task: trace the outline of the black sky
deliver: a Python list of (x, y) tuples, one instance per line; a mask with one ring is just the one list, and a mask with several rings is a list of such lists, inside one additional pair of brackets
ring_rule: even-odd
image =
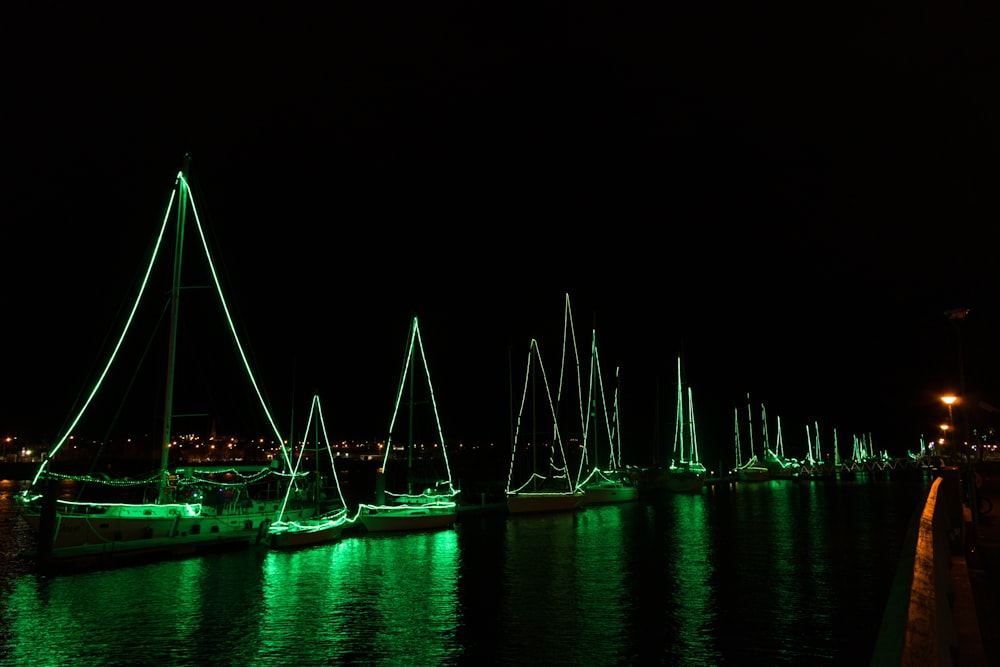
[[(708, 457), (730, 457), (734, 408), (746, 409), (746, 394), (782, 419), (786, 449), (805, 449), (805, 423), (838, 429), (841, 438), (872, 432), (877, 445), (901, 455), (944, 418), (938, 395), (958, 389), (959, 345), (970, 399), (997, 402), (997, 164), (996, 9), (986, 5), (746, 6), (703, 4), (647, 10), (569, 6), (492, 10), (448, 3), (266, 13), (242, 6), (207, 16), (200, 8), (171, 17), (61, 9), (44, 17), (25, 14), (2, 29), (7, 64), (5, 222), (2, 228), (4, 340), (0, 431), (52, 441), (136, 278), (184, 152), (194, 155), (191, 175), (271, 400), (284, 419), (319, 392), (332, 429), (350, 438), (380, 437), (386, 429), (410, 316), (420, 318), (444, 426), (456, 439), (505, 441), (509, 420), (508, 354), (518, 376), (532, 335), (555, 366), (561, 341), (564, 294), (569, 292), (582, 348), (595, 326), (607, 376), (621, 365), (624, 439), (647, 459), (652, 438), (672, 435), (675, 361), (682, 348)], [(944, 310), (971, 308), (960, 335)]]

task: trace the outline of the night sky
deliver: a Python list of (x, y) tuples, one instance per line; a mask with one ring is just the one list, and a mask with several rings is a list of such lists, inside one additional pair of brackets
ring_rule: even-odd
[[(385, 437), (410, 319), (419, 316), (446, 440), (509, 442), (511, 379), (519, 396), (530, 337), (538, 338), (550, 374), (558, 373), (565, 294), (570, 295), (581, 350), (595, 328), (607, 383), (620, 366), (624, 458), (647, 464), (654, 438), (672, 439), (676, 357), (682, 350), (695, 404), (703, 461), (731, 460), (734, 410), (765, 404), (769, 418), (781, 417), (786, 453), (805, 456), (805, 424), (837, 429), (842, 452), (854, 434), (872, 434), (876, 447), (901, 456), (947, 417), (938, 396), (959, 390), (962, 367), (969, 402), (1000, 406), (997, 287), (998, 79), (995, 7), (891, 4), (830, 7), (694, 4), (656, 10), (558, 6), (490, 10), (453, 3), (401, 4), (276, 13), (241, 6), (211, 16), (192, 6), (169, 17), (66, 9), (5, 23), (0, 42), (5, 64), (4, 224), (0, 227), (2, 331), (0, 433), (45, 442), (54, 440), (131, 295), (184, 153), (192, 154), (191, 181), (268, 399), (282, 423), (293, 423), (319, 393), (332, 431), (347, 439)], [(943, 314), (954, 307), (971, 309), (960, 329)], [(975, 406), (971, 421), (990, 422), (992, 412)], [(220, 363), (211, 373), (226, 384), (234, 377)]]

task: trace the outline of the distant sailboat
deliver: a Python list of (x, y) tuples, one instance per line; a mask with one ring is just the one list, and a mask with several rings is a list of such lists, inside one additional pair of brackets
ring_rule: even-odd
[[(576, 488), (571, 478), (555, 409), (537, 340), (530, 339), (524, 386), (517, 422), (514, 430), (506, 491), (508, 510), (512, 514), (551, 512), (576, 510), (582, 506), (584, 493)], [(539, 440), (537, 430), (539, 418), (552, 424), (551, 439), (544, 443)], [(536, 405), (542, 400), (548, 410), (540, 415)], [(530, 429), (526, 422), (530, 419)], [(543, 395), (538, 397), (539, 389)]]
[(677, 368), (677, 383), (678, 387), (674, 443), (671, 462), (663, 478), (663, 489), (678, 493), (694, 493), (702, 490), (707, 472), (699, 457), (696, 424), (693, 403), (693, 393), (690, 386), (686, 387), (687, 400), (685, 409), (685, 389), (681, 365), (681, 357), (678, 357)]
[[(638, 489), (628, 477), (621, 464), (620, 430), (618, 404), (618, 387), (616, 382), (614, 405), (614, 431), (609, 420), (596, 342), (596, 332), (592, 332), (591, 358), (588, 406), (584, 420), (584, 455), (581, 461), (581, 472), (586, 474), (578, 486), (584, 493), (583, 505), (598, 505), (633, 501), (637, 499)], [(607, 452), (606, 458), (602, 458), (602, 450)], [(606, 436), (602, 442), (600, 436), (603, 432)], [(601, 460), (607, 460), (602, 466)]]
[[(377, 477), (376, 502), (372, 504), (360, 504), (358, 518), (368, 532), (405, 531), (439, 529), (452, 526), (457, 518), (457, 491), (453, 485), (446, 444), (438, 415), (438, 411), (417, 318), (413, 317), (411, 324), (382, 466)], [(430, 448), (418, 452), (414, 429), (416, 398), (415, 394), (418, 355), (426, 384), (426, 403), (430, 405), (436, 441)], [(401, 447), (395, 431), (401, 408), (405, 403), (408, 415), (408, 432)], [(395, 475), (389, 489), (386, 476), (390, 468), (397, 469), (402, 461), (393, 461), (393, 454), (398, 448), (400, 456), (405, 456), (405, 476)]]
[[(638, 475), (639, 489), (642, 494), (664, 491), (679, 493), (698, 493), (704, 486), (708, 471), (700, 461), (692, 389), (684, 383), (681, 358), (679, 355), (677, 365), (677, 396), (675, 410), (675, 429), (671, 453), (668, 465), (658, 464), (640, 471)], [(658, 418), (660, 411), (658, 404), (656, 412)]]
[(766, 409), (762, 403), (761, 411), (764, 428), (764, 465), (768, 469), (771, 479), (790, 479), (797, 466), (795, 462), (785, 457), (782, 439), (780, 416), (776, 418), (777, 431), (775, 445), (772, 450), (768, 436)]
[(754, 452), (753, 445), (753, 429), (752, 410), (750, 405), (748, 392), (749, 446), (749, 454), (747, 458), (743, 459), (741, 448), (738, 409), (735, 416), (735, 439), (737, 466), (734, 470), (738, 480), (747, 482), (766, 481), (771, 477), (767, 468), (758, 459)]
[[(346, 505), (336, 470), (336, 466), (318, 396), (314, 395), (305, 432), (313, 431), (312, 451), (314, 455), (312, 471), (302, 470), (303, 461), (310, 448), (303, 441), (291, 475), (310, 480), (305, 486), (306, 494), (293, 494), (294, 485), (289, 485), (278, 517), (269, 527), (267, 540), (271, 547), (277, 549), (291, 549), (334, 542), (340, 537), (344, 528), (349, 524)], [(286, 518), (286, 513), (293, 514), (293, 509), (304, 505), (311, 508), (314, 515), (304, 519)]]

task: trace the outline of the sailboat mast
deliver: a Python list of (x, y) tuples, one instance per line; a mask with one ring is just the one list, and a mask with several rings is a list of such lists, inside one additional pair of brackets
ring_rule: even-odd
[(616, 367), (616, 385), (614, 397), (613, 430), (614, 434), (612, 438), (612, 451), (613, 469), (619, 471), (622, 465), (621, 458), (621, 430), (620, 407), (619, 403), (620, 397), (620, 367)]
[(537, 405), (536, 388), (537, 379), (538, 353), (537, 347), (533, 341), (533, 352), (530, 359), (531, 367), (529, 374), (531, 384), (532, 418), (532, 474), (531, 481), (533, 490), (538, 491), (537, 470), (538, 466), (537, 457), (538, 444), (537, 437), (537, 418), (535, 406)]
[(320, 437), (319, 410), (318, 395), (314, 399), (314, 404), (316, 409), (314, 429), (315, 459), (314, 458), (315, 476), (315, 482), (314, 495), (317, 511), (320, 510), (322, 479), (320, 468)]
[(677, 399), (676, 412), (677, 416), (675, 428), (674, 450), (671, 462), (671, 467), (680, 465), (683, 459), (684, 443), (684, 431), (685, 425), (684, 421), (683, 390), (681, 364), (681, 359), (679, 355), (677, 366)]
[(784, 452), (782, 436), (781, 428), (780, 415), (776, 417), (777, 425), (777, 434), (776, 441), (775, 450), (778, 456), (784, 458)]
[(159, 499), (161, 503), (165, 501), (171, 432), (172, 406), (178, 319), (183, 247), (186, 207), (188, 193), (187, 176), (190, 164), (190, 155), (185, 155), (182, 168), (177, 178), (178, 204), (173, 273), (170, 297), (170, 315), (168, 351), (162, 439), (161, 441), (160, 486)]
[[(595, 394), (595, 389), (597, 389), (597, 359), (596, 330), (592, 330), (592, 337), (590, 373), (589, 383), (590, 385), (588, 393), (589, 394), (588, 407), (589, 412), (588, 423), (593, 416), (593, 421), (587, 428), (588, 431), (594, 429), (594, 436), (592, 440), (593, 446), (593, 468), (599, 470), (600, 466), (599, 461), (599, 416), (598, 403)], [(603, 391), (601, 396), (603, 404)]]
[(763, 436), (763, 448), (762, 452), (765, 457), (767, 455), (770, 449), (770, 444), (768, 436), (766, 412), (766, 408), (762, 402), (761, 408)]
[(409, 380), (410, 384), (409, 393), (409, 418), (407, 446), (408, 457), (407, 490), (407, 494), (413, 494), (413, 484), (414, 480), (413, 463), (413, 452), (414, 446), (413, 439), (414, 417), (414, 408), (415, 398), (414, 394), (415, 374), (415, 366), (414, 351), (416, 343), (416, 336), (417, 320), (414, 318), (410, 341), (410, 348), (408, 361), (409, 367)]
[(734, 410), (734, 435), (736, 454), (736, 467), (740, 467), (743, 465), (743, 461), (740, 444), (739, 429), (739, 409), (737, 406)]

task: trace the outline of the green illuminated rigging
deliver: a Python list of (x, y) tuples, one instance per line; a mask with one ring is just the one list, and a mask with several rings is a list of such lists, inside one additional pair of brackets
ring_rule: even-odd
[[(693, 403), (693, 391), (689, 384), (686, 388), (687, 406), (685, 410), (684, 400), (685, 396), (681, 357), (678, 357), (677, 367), (678, 371), (677, 378), (678, 393), (677, 398), (674, 446), (671, 467), (685, 468), (701, 472), (705, 470), (700, 461), (697, 439), (696, 424)], [(687, 442), (685, 445), (685, 433), (687, 433)]]
[[(176, 320), (179, 303), (181, 272), (180, 262), (182, 253), (181, 248), (186, 220), (186, 208), (190, 206), (196, 229), (221, 307), (244, 369), (277, 440), (283, 458), (288, 470), (292, 468), (291, 461), (284, 445), (284, 440), (268, 407), (250, 365), (242, 343), (237, 332), (216, 271), (196, 205), (188, 185), (185, 171), (187, 166), (186, 159), (185, 168), (178, 172), (157, 237), (137, 294), (121, 332), (96, 382), (86, 395), (86, 399), (61, 436), (57, 438), (47, 457), (41, 464), (32, 481), (33, 487), (45, 473), (50, 461), (65, 444), (97, 395), (115, 362), (146, 293), (154, 266), (164, 246), (163, 242), (174, 205), (178, 206), (173, 280), (171, 292), (171, 309), (172, 327), (168, 364), (168, 388), (165, 399), (164, 430), (161, 459), (161, 472), (165, 471), (170, 441), (171, 393), (169, 383), (172, 375), (174, 336), (173, 324)], [(165, 485), (166, 480), (164, 476), (160, 481)]]
[[(549, 409), (553, 425), (553, 444), (549, 448), (549, 472), (552, 478), (564, 480), (564, 491), (572, 491), (572, 486), (568, 471), (567, 459), (556, 415), (556, 409), (542, 360), (539, 345), (536, 339), (530, 339), (522, 398), (515, 428), (507, 486), (507, 493), (526, 491), (530, 485), (536, 492), (549, 477), (540, 473), (537, 457), (539, 446), (535, 430), (537, 416), (533, 406), (527, 407), (529, 389), (534, 400), (539, 377), (545, 394), (544, 399)], [(532, 456), (530, 474), (520, 486), (514, 487), (515, 460), (518, 460), (519, 444), (526, 435), (525, 422), (530, 413), (532, 421), (532, 432), (528, 441), (524, 443), (523, 448), (530, 448)], [(559, 462), (555, 458), (557, 450), (559, 454)]]
[[(292, 479), (305, 479), (311, 474), (315, 476), (313, 491), (316, 496), (313, 500), (319, 508), (321, 500), (320, 451), (320, 444), (322, 442), (331, 468), (331, 475), (333, 479), (338, 497), (336, 505), (339, 512), (346, 512), (346, 503), (336, 470), (336, 461), (332, 451), (319, 396), (314, 396), (311, 405), (305, 428), (307, 434), (312, 427), (314, 433), (315, 469), (312, 473), (300, 469), (307, 449), (305, 441), (300, 448), (299, 454), (295, 461), (295, 466), (291, 471)], [(281, 506), (277, 521), (283, 520), (290, 499), (297, 484), (290, 483), (287, 488)], [(342, 515), (338, 514), (338, 519), (343, 519)]]
[[(405, 358), (397, 391), (394, 409), (389, 428), (389, 433), (382, 464), (383, 470), (387, 466), (392, 443), (392, 435), (404, 396), (408, 380), (411, 388), (409, 394), (410, 428), (407, 445), (408, 466), (413, 467), (413, 412), (414, 408), (413, 385), (415, 374), (415, 363), (414, 352), (418, 350), (425, 375), (439, 443), (440, 443), (449, 487), (449, 492), (453, 494), (452, 477), (440, 419), (417, 319), (415, 316), (411, 325)], [(411, 483), (407, 493), (414, 494)]]
[(55, 442), (48, 456), (42, 463), (32, 481), (32, 487), (36, 484), (44, 472), (49, 462), (68, 440), (73, 430), (82, 418), (96, 395), (113, 364), (128, 332), (133, 322), (137, 311), (149, 282), (151, 273), (165, 233), (173, 204), (177, 194), (175, 189), (171, 194), (150, 260), (140, 285), (140, 289), (127, 318), (124, 326), (107, 361), (96, 382), (89, 392), (81, 407), (65, 431)]
[[(578, 403), (577, 408), (579, 412), (582, 424), (586, 424), (587, 420), (584, 410), (584, 399), (582, 391), (580, 357), (576, 341), (575, 330), (569, 293), (565, 294), (564, 321), (561, 363), (559, 381), (555, 402), (556, 410), (553, 415), (554, 419), (558, 419), (558, 408), (562, 405), (563, 385), (567, 374), (566, 368), (568, 353), (568, 345), (572, 343), (573, 356), (572, 360), (575, 365), (576, 389)], [(591, 361), (593, 365), (593, 354)], [(592, 354), (594, 349), (592, 344)]]
[[(620, 436), (619, 440), (619, 451), (616, 453), (615, 433), (612, 429), (611, 420), (605, 398), (605, 393), (596, 340), (596, 329), (592, 333), (590, 370), (586, 403), (589, 407), (584, 415), (582, 440), (584, 445), (577, 478), (577, 487), (583, 487), (596, 475), (601, 475), (601, 460), (598, 437), (602, 433), (606, 434), (608, 449), (608, 470), (617, 471), (620, 467)], [(617, 424), (617, 387), (615, 397), (615, 419)], [(603, 422), (603, 430), (597, 426)], [(590, 471), (584, 479), (584, 473)], [(593, 461), (589, 460), (592, 455)]]

